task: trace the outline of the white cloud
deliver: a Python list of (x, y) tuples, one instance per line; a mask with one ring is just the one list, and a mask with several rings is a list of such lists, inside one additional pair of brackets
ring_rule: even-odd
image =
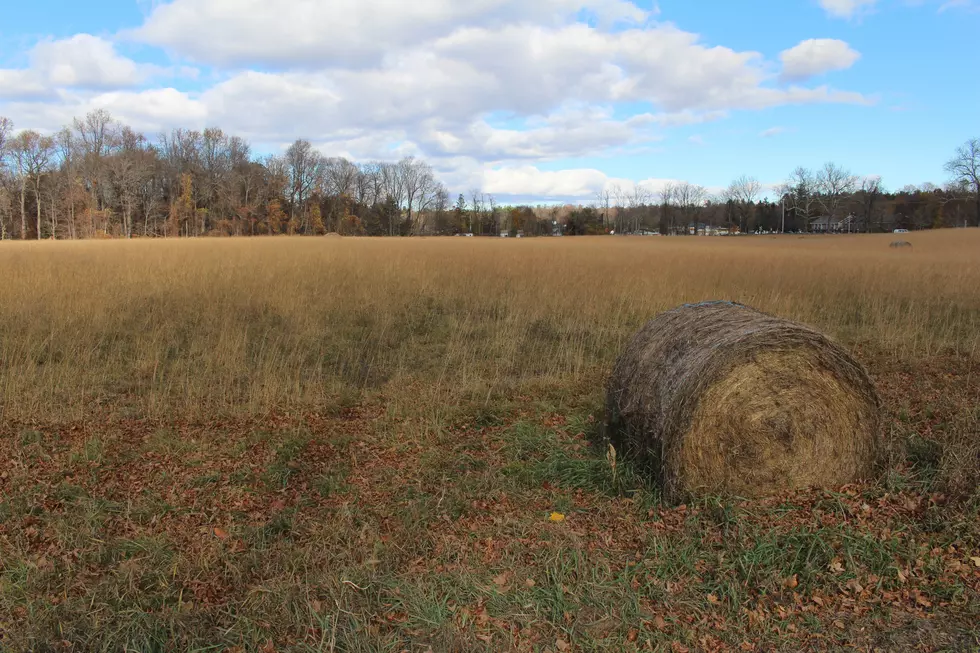
[(162, 88), (142, 91), (116, 91), (92, 94), (58, 91), (56, 101), (19, 100), (7, 103), (2, 111), (20, 128), (51, 132), (71, 123), (72, 119), (98, 109), (106, 109), (115, 118), (141, 132), (152, 133), (178, 126), (199, 128), (205, 126), (208, 110), (202, 103), (173, 88)]
[(569, 169), (557, 171), (543, 171), (533, 166), (493, 168), (486, 171), (483, 186), (485, 192), (500, 195), (529, 196), (545, 198), (584, 198), (591, 197), (608, 185), (610, 181), (606, 174), (596, 169)]
[[(506, 201), (510, 198), (540, 198), (554, 201), (585, 202), (591, 201), (601, 191), (629, 193), (636, 187), (640, 187), (655, 200), (657, 194), (668, 184), (676, 184), (684, 180), (659, 178), (649, 178), (638, 180), (610, 177), (600, 170), (591, 168), (576, 168), (552, 171), (542, 170), (532, 165), (491, 167), (483, 171), (483, 191), (493, 194)], [(722, 189), (708, 188), (708, 192), (713, 194)]]
[(848, 69), (856, 63), (861, 55), (844, 41), (833, 39), (808, 39), (791, 48), (780, 53), (780, 58), (783, 65), (782, 78), (788, 80), (804, 80), (814, 76), (829, 72)]
[(10, 69), (0, 69), (0, 99), (24, 100), (52, 98), (52, 92), (48, 85), (30, 71)]
[(138, 66), (134, 61), (118, 54), (112, 43), (88, 34), (78, 34), (70, 38), (56, 41), (44, 41), (36, 45), (31, 54), (31, 67), (54, 86), (99, 89), (128, 87), (138, 83), (142, 76)]
[(95, 93), (103, 91), (131, 88), (154, 76), (194, 77), (198, 74), (195, 69), (184, 66), (171, 69), (136, 62), (117, 53), (113, 43), (88, 34), (78, 34), (63, 40), (42, 40), (28, 52), (29, 66), (23, 69), (0, 69), (0, 98), (18, 101), (46, 99), (54, 101), (61, 97), (62, 90), (80, 90)]
[(876, 4), (878, 0), (819, 0), (821, 7), (831, 16), (836, 18), (851, 19), (863, 12), (871, 10)]
[(701, 146), (706, 145), (703, 136), (699, 135), (693, 135), (688, 138), (689, 142), (695, 145)]
[[(123, 36), (166, 47), (177, 58), (172, 69), (139, 64), (118, 54), (113, 43), (84, 33), (61, 41), (43, 41), (31, 52), (29, 70), (0, 70), (0, 109), (20, 126), (52, 130), (95, 108), (104, 108), (136, 129), (152, 133), (175, 126), (198, 129), (212, 124), (249, 139), (260, 149), (274, 148), (307, 137), (327, 155), (389, 160), (411, 153), (428, 159), (456, 189), (486, 183), (500, 191), (508, 181), (566, 198), (612, 182), (593, 169), (551, 174), (532, 165), (536, 162), (646, 150), (672, 128), (723, 119), (732, 113), (796, 104), (871, 102), (862, 93), (780, 82), (776, 66), (759, 53), (705, 43), (698, 35), (658, 21), (628, 0), (418, 0), (414, 3), (385, 0), (282, 0), (172, 0), (155, 5), (143, 26)], [(852, 64), (858, 55), (843, 42), (809, 41), (783, 53), (783, 81), (798, 80)], [(197, 92), (162, 87), (138, 91), (139, 85), (164, 75), (193, 76), (197, 69), (180, 67), (187, 59), (215, 65), (201, 77), (219, 80)]]
[(785, 127), (775, 126), (762, 131), (758, 135), (763, 138), (768, 138), (773, 137), (786, 132)]
[(328, 2), (300, 0), (174, 0), (155, 7), (142, 27), (128, 32), (126, 36), (169, 49), (183, 56), (207, 63), (238, 66), (260, 63), (267, 66), (358, 67), (378, 63), (390, 52), (434, 39), (461, 27), (480, 26), (491, 29), (517, 23), (556, 25), (573, 21), (584, 9), (602, 24), (645, 21), (650, 14), (628, 0), (507, 0), (416, 0), (412, 2), (393, 2), (386, 0), (335, 0)]

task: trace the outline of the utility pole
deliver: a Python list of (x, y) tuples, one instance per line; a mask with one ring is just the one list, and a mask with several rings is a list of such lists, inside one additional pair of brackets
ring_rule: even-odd
[(784, 234), (785, 232), (785, 195), (781, 200), (782, 213), (781, 224), (781, 233)]

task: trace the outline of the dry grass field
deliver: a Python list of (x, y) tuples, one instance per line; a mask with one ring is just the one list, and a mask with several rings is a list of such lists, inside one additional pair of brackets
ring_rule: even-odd
[[(0, 651), (306, 651), (891, 650), (977, 650), (980, 638), (980, 230), (910, 234), (913, 249), (890, 249), (891, 236), (699, 238), (406, 239), (290, 238), (167, 241), (0, 243)], [(733, 300), (813, 325), (841, 341), (867, 366), (886, 404), (888, 467), (875, 485), (809, 491), (758, 501), (707, 498), (695, 505), (667, 506), (627, 464), (613, 464), (589, 444), (600, 419), (606, 378), (623, 343), (659, 310), (708, 298)]]

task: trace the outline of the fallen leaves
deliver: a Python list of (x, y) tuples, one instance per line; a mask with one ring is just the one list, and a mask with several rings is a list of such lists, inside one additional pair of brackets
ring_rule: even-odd
[(971, 557), (970, 559), (973, 564), (977, 567), (980, 568), (980, 557)]
[(558, 523), (565, 521), (566, 517), (563, 513), (557, 512), (552, 512), (549, 518), (550, 521)]
[(219, 527), (215, 527), (213, 530), (213, 534), (220, 540), (224, 540), (228, 539), (229, 535), (227, 531)]

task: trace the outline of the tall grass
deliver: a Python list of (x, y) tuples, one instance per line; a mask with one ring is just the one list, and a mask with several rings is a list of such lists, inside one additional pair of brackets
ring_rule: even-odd
[(57, 421), (105, 411), (134, 416), (237, 414), (316, 405), (334, 396), (380, 390), (395, 398), (452, 402), (466, 396), (592, 382), (602, 378), (625, 339), (656, 312), (687, 302), (727, 298), (815, 325), (847, 343), (911, 359), (944, 350), (973, 355), (980, 339), (980, 231), (959, 230), (914, 235), (912, 251), (891, 250), (889, 236), (708, 238), (456, 239), (292, 239), (0, 243), (0, 398), (4, 419)]

